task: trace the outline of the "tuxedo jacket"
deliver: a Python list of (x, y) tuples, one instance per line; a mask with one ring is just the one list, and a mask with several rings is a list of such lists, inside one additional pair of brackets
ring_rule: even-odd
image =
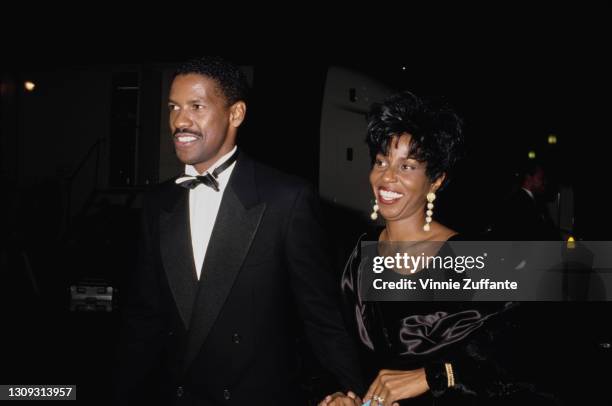
[[(228, 404), (255, 405), (296, 404), (297, 377), (295, 325), (301, 325), (317, 358), (336, 377), (341, 389), (364, 390), (355, 349), (345, 328), (339, 307), (339, 290), (325, 252), (316, 196), (306, 182), (262, 165), (242, 154), (238, 159), (225, 190), (198, 281), (191, 246), (189, 212), (189, 191), (170, 180), (158, 185), (146, 195), (143, 210), (138, 267), (135, 271), (123, 305), (121, 335), (118, 346), (118, 369), (115, 379), (115, 396), (119, 404), (131, 404), (157, 391), (164, 404), (224, 405)], [(151, 375), (162, 378), (152, 387), (149, 380)]]
[(544, 205), (531, 197), (522, 189), (517, 189), (504, 203), (493, 230), (495, 237), (501, 240), (514, 241), (557, 241), (561, 239), (559, 231), (550, 218)]

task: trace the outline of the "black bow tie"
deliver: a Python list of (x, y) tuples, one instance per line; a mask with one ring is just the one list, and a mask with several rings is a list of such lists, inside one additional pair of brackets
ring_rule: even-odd
[(211, 173), (206, 173), (205, 175), (191, 176), (183, 174), (175, 182), (180, 186), (189, 189), (193, 189), (200, 184), (203, 184), (213, 189), (218, 192), (219, 190), (219, 184), (217, 179), (219, 175), (236, 161), (238, 154), (238, 150), (236, 150), (224, 163), (219, 166)]

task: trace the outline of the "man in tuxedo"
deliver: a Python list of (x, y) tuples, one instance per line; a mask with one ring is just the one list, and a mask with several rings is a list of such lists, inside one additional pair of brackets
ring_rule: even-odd
[(497, 239), (509, 241), (557, 241), (561, 239), (559, 229), (554, 224), (545, 203), (546, 197), (549, 191), (549, 183), (543, 166), (536, 161), (530, 160), (522, 163), (517, 173), (518, 185), (503, 204), (497, 219), (494, 224), (493, 231)]
[(185, 165), (185, 174), (160, 184), (147, 194), (143, 210), (139, 262), (124, 310), (115, 393), (120, 404), (132, 404), (157, 388), (146, 384), (153, 371), (161, 371), (161, 395), (154, 398), (164, 404), (213, 405), (261, 405), (300, 404), (297, 387), (296, 349), (294, 325), (301, 324), (314, 352), (322, 364), (337, 378), (339, 389), (362, 390), (362, 382), (356, 355), (336, 303), (338, 292), (324, 249), (322, 232), (315, 195), (307, 183), (252, 160), (236, 146), (236, 136), (246, 114), (246, 81), (239, 68), (219, 58), (203, 58), (186, 63), (177, 70), (169, 94), (170, 126), (177, 156)]

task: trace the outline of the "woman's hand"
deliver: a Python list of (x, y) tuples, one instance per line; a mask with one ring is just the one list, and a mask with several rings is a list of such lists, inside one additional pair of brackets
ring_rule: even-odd
[(424, 367), (416, 370), (403, 371), (385, 370), (381, 370), (369, 389), (364, 398), (364, 402), (371, 400), (371, 406), (393, 405), (397, 405), (396, 401), (419, 396), (429, 390)]
[(318, 404), (318, 406), (361, 406), (362, 402), (360, 398), (353, 393), (354, 392), (349, 391), (346, 395), (341, 392), (337, 392), (331, 395), (329, 395)]

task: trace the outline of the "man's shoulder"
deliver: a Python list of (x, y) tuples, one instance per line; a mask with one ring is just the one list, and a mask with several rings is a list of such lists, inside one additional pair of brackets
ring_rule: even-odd
[(263, 179), (270, 183), (280, 186), (292, 186), (303, 187), (308, 184), (307, 180), (295, 175), (285, 172), (259, 161), (253, 161), (256, 173)]
[(176, 175), (157, 184), (153, 185), (147, 189), (146, 194), (150, 196), (156, 196), (163, 195), (167, 193), (175, 190), (175, 188), (180, 187), (174, 182), (180, 175)]
[(279, 189), (300, 190), (311, 185), (307, 180), (306, 180), (298, 176), (287, 173), (259, 161), (252, 160), (255, 176), (258, 186), (273, 189)]
[(181, 189), (175, 182), (178, 177), (178, 175), (171, 178), (150, 186), (144, 191), (143, 202), (145, 206), (156, 205), (161, 204), (163, 200), (178, 193), (180, 193)]

